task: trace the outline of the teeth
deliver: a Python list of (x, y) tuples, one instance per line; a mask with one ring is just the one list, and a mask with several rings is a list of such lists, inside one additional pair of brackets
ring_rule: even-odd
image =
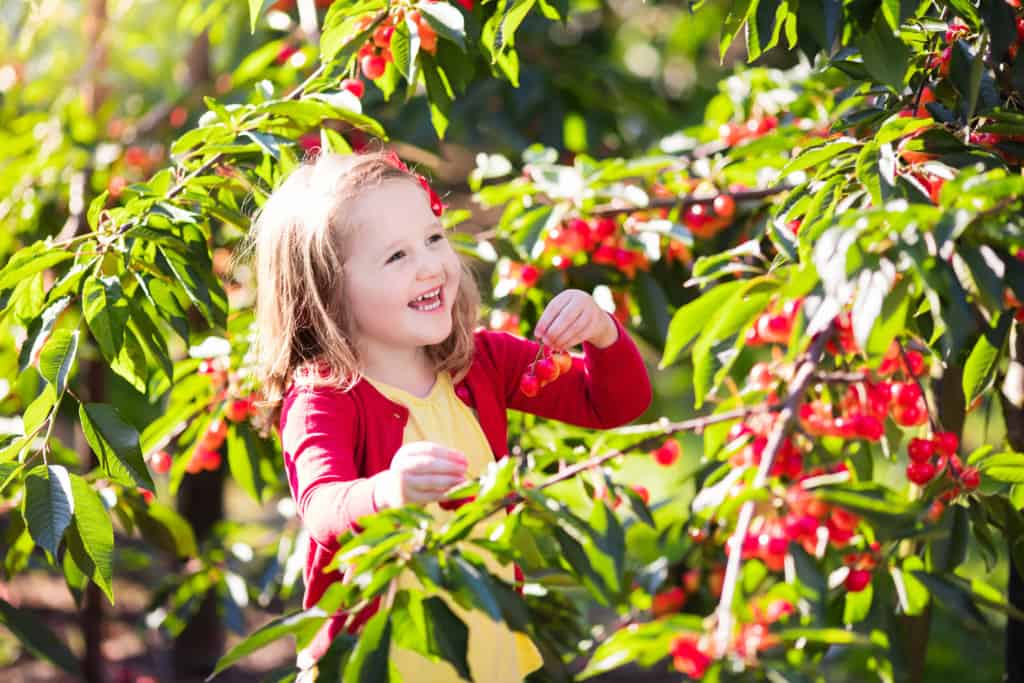
[(440, 288), (438, 288), (418, 297), (413, 300), (415, 302), (421, 301), (432, 298), (436, 296), (440, 293)]

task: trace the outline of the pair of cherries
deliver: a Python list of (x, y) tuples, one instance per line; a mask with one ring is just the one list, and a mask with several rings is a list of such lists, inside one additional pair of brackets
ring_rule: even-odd
[(542, 388), (570, 370), (572, 366), (572, 357), (565, 351), (552, 351), (549, 347), (541, 346), (536, 359), (530, 363), (520, 380), (520, 391), (528, 397), (535, 397)]

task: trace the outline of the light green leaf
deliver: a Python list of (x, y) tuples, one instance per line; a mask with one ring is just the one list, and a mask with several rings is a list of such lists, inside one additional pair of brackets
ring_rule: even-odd
[(42, 377), (53, 385), (58, 395), (62, 394), (67, 385), (68, 379), (77, 354), (79, 335), (79, 330), (70, 331), (62, 329), (55, 331), (40, 353), (39, 371)]
[(86, 439), (99, 460), (102, 467), (116, 482), (131, 486), (140, 486), (152, 491), (154, 485), (139, 446), (139, 435), (135, 428), (123, 420), (118, 412), (112, 405), (95, 403), (88, 404), (82, 403), (79, 409), (79, 416)]
[(74, 524), (68, 535), (68, 548), (78, 567), (102, 589), (112, 604), (114, 603), (112, 583), (113, 549), (114, 539), (111, 520), (100, 497), (87, 481), (78, 475), (71, 474), (71, 487), (74, 498)]

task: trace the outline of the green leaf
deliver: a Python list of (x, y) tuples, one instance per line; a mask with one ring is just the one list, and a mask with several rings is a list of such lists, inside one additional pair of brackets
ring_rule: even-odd
[(788, 642), (803, 640), (815, 643), (838, 645), (867, 645), (871, 643), (870, 639), (864, 634), (837, 628), (787, 628), (779, 631), (776, 635)]
[(101, 588), (113, 605), (112, 564), (114, 538), (111, 520), (99, 495), (86, 480), (77, 475), (71, 474), (71, 487), (74, 498), (74, 523), (67, 537), (68, 549), (79, 568)]
[(408, 15), (403, 22), (396, 25), (390, 45), (393, 57), (393, 63), (404, 78), (411, 83), (415, 83), (417, 75), (416, 66), (416, 59), (420, 49), (420, 41), (417, 25)]
[(82, 403), (79, 409), (79, 416), (85, 436), (105, 472), (114, 480), (129, 486), (140, 486), (152, 491), (154, 485), (143, 458), (139, 445), (139, 435), (135, 428), (123, 420), (118, 412), (112, 405), (95, 403), (89, 404)]
[(460, 555), (455, 555), (452, 564), (461, 583), (459, 594), (465, 595), (471, 595), (473, 604), (486, 613), (495, 621), (501, 621), (503, 617), (500, 606), (491, 589), (492, 580), (485, 570), (470, 562)]
[(119, 279), (114, 276), (103, 278), (92, 277), (86, 280), (83, 291), (83, 311), (87, 322), (105, 358), (112, 363), (117, 357), (124, 342), (124, 331), (129, 315), (128, 302), (124, 295)]
[(261, 455), (264, 451), (263, 445), (258, 436), (248, 424), (243, 422), (233, 425), (229, 429), (227, 444), (227, 458), (233, 480), (256, 501), (261, 501), (267, 483), (264, 479), (261, 468)]
[(248, 0), (249, 13), (250, 17), (250, 33), (254, 35), (257, 21), (261, 15), (263, 6), (266, 0)]
[(977, 606), (971, 596), (970, 590), (962, 585), (952, 577), (920, 571), (913, 571), (913, 576), (923, 584), (937, 600), (948, 608), (968, 626), (977, 629), (985, 629), (989, 627), (984, 615)]
[(41, 240), (14, 253), (14, 254), (0, 272), (0, 291), (12, 288), (36, 274), (48, 268), (73, 258), (73, 254), (68, 252), (51, 247)]
[(146, 540), (181, 558), (194, 557), (198, 555), (197, 544), (192, 527), (181, 515), (171, 508), (161, 503), (154, 501), (144, 505), (144, 509), (135, 509), (134, 520)]
[(276, 618), (258, 629), (236, 645), (218, 660), (210, 678), (215, 676), (229, 668), (242, 659), (256, 652), (288, 635), (300, 634), (318, 630), (322, 625), (328, 616), (326, 612), (318, 607), (312, 608)]
[(0, 597), (0, 623), (12, 633), (20, 644), (36, 657), (48, 661), (77, 679), (81, 674), (81, 666), (69, 649), (36, 615), (30, 615), (27, 610), (17, 609)]
[(72, 300), (72, 296), (65, 296), (58, 299), (48, 306), (43, 311), (38, 318), (34, 319), (29, 326), (18, 359), (19, 370), (23, 370), (38, 359), (61, 315), (67, 308)]
[(992, 386), (1003, 350), (1013, 321), (1013, 316), (1007, 312), (998, 312), (992, 318), (990, 327), (982, 332), (970, 353), (964, 367), (963, 378), (963, 390), (966, 406), (970, 406), (977, 397), (984, 393)]
[(427, 91), (431, 120), (439, 138), (443, 139), (449, 123), (449, 115), (454, 95), (451, 91), (450, 87), (440, 68), (425, 54), (421, 55), (423, 80)]
[(1017, 484), (1024, 483), (1024, 454), (1008, 452), (996, 454), (982, 460), (979, 467), (984, 478), (1000, 482)]
[(859, 142), (849, 138), (840, 138), (805, 150), (787, 164), (779, 173), (780, 177), (784, 177), (794, 172), (804, 170), (819, 165), (852, 148), (859, 146)]
[(723, 305), (743, 284), (740, 280), (715, 286), (705, 293), (677, 310), (670, 322), (663, 356), (658, 369), (664, 368), (673, 363), (690, 342), (694, 340), (705, 328), (711, 319), (721, 313)]
[(76, 358), (79, 336), (79, 331), (76, 329), (72, 331), (62, 329), (55, 331), (40, 353), (39, 372), (44, 379), (53, 385), (58, 395), (62, 394), (67, 385), (67, 381)]
[(48, 552), (51, 557), (56, 557), (60, 543), (65, 531), (71, 522), (74, 509), (74, 501), (71, 482), (67, 469), (60, 465), (42, 465), (30, 471), (25, 479), (25, 497), (23, 503), (23, 515), (32, 538), (37, 544)]
[(435, 596), (423, 599), (419, 594), (407, 591), (400, 591), (396, 598), (393, 621), (395, 643), (402, 647), (416, 652), (433, 661), (444, 659), (452, 665), (460, 677), (468, 681), (472, 680), (467, 659), (468, 629), (465, 623), (453, 612), (442, 598)]
[(896, 590), (900, 608), (903, 613), (910, 615), (917, 615), (922, 613), (929, 602), (930, 596), (924, 585), (913, 574), (924, 569), (924, 564), (921, 558), (916, 556), (911, 556), (904, 560), (901, 568), (891, 568), (891, 574)]
[(857, 44), (861, 51), (866, 69), (877, 81), (898, 91), (903, 88), (905, 74), (909, 63), (910, 55), (909, 49), (894, 33), (893, 28), (888, 25), (879, 12), (870, 30), (860, 35)]
[(389, 666), (391, 631), (391, 616), (388, 610), (380, 610), (366, 623), (345, 667), (343, 681), (371, 681), (385, 683), (389, 680)]

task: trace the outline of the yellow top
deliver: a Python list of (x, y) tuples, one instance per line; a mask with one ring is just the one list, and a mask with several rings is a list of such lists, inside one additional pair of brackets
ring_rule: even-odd
[[(403, 433), (403, 443), (429, 441), (447, 446), (464, 454), (468, 461), (467, 477), (473, 478), (481, 475), (493, 458), (489, 445), (473, 411), (456, 396), (449, 372), (441, 372), (428, 395), (422, 398), (396, 387), (367, 379), (385, 397), (408, 408), (409, 418)], [(496, 622), (479, 610), (466, 611), (446, 595), (441, 595), (448, 605), (467, 625), (469, 634), (467, 657), (473, 681), (491, 683), (520, 683), (526, 675), (542, 665), (542, 657), (528, 637), (510, 630), (504, 622)], [(461, 680), (453, 667), (445, 660), (433, 662), (419, 654), (392, 644), (391, 661), (405, 682), (454, 683)], [(503, 566), (489, 554), (475, 547), (474, 552), (484, 557), (489, 570), (507, 581), (513, 581), (515, 571), (512, 565)], [(399, 588), (422, 588), (413, 572), (405, 571), (399, 578)], [(426, 506), (436, 520), (442, 524), (454, 514), (433, 503)]]

